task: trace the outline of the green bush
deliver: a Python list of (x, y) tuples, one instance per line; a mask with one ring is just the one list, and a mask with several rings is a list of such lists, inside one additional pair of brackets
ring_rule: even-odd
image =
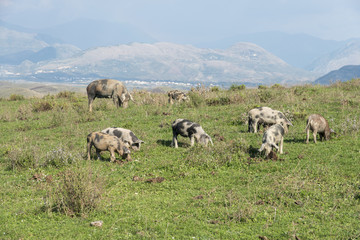
[(10, 101), (14, 101), (23, 100), (25, 99), (23, 95), (11, 94), (9, 98)]
[(188, 94), (191, 100), (191, 103), (190, 104), (195, 107), (199, 107), (203, 106), (205, 101), (204, 97), (199, 94), (196, 92), (190, 91)]
[(230, 91), (234, 91), (245, 90), (246, 88), (247, 87), (243, 84), (240, 85), (232, 84), (229, 89)]

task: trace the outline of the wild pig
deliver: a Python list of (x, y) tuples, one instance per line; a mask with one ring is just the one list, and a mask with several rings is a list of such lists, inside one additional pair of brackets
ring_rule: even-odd
[(91, 156), (91, 149), (93, 145), (95, 147), (98, 158), (99, 159), (101, 159), (101, 154), (100, 156), (101, 151), (109, 151), (111, 156), (110, 158), (111, 162), (115, 162), (115, 152), (116, 152), (124, 159), (130, 160), (131, 159), (130, 155), (130, 151), (120, 139), (114, 136), (113, 136), (99, 132), (91, 132), (87, 137), (87, 148), (88, 160), (90, 160)]
[(190, 100), (188, 96), (184, 92), (177, 90), (171, 90), (173, 91), (169, 91), (168, 94), (169, 99), (169, 103), (172, 104), (173, 104), (175, 100), (177, 102), (184, 101), (188, 101)]
[(123, 142), (125, 143), (128, 148), (132, 148), (134, 150), (140, 150), (141, 144), (145, 142), (139, 139), (138, 139), (132, 131), (127, 129), (121, 128), (111, 127), (113, 128), (107, 128), (101, 131), (103, 133), (109, 134), (117, 137)]
[(131, 95), (126, 88), (122, 82), (116, 80), (108, 79), (102, 79), (100, 80), (96, 80), (92, 82), (88, 85), (86, 90), (87, 90), (89, 110), (91, 113), (92, 109), (92, 104), (95, 98), (112, 98), (114, 103), (117, 107), (121, 106), (126, 109), (130, 100), (134, 101)]
[(281, 124), (287, 134), (288, 130), (288, 125), (293, 126), (291, 122), (287, 119), (283, 113), (277, 110), (274, 110), (268, 107), (258, 107), (260, 108), (255, 108), (249, 111), (248, 114), (248, 131), (256, 133), (260, 124), (264, 125), (264, 126), (268, 125)]
[(306, 136), (306, 141), (307, 145), (309, 143), (309, 139), (310, 131), (310, 129), (313, 133), (314, 142), (316, 143), (317, 132), (318, 133), (319, 133), (321, 142), (324, 138), (326, 140), (330, 140), (330, 134), (336, 132), (332, 129), (330, 129), (329, 125), (326, 119), (322, 116), (318, 114), (313, 114), (308, 117), (307, 122), (306, 129), (307, 138)]
[(177, 136), (180, 134), (181, 136), (185, 137), (189, 137), (191, 142), (191, 146), (193, 146), (195, 141), (206, 146), (207, 146), (209, 142), (213, 145), (213, 143), (211, 137), (207, 134), (205, 132), (202, 127), (198, 124), (184, 119), (177, 119), (172, 123), (173, 137), (171, 146), (178, 148)]
[[(268, 128), (263, 135), (262, 142), (262, 144), (258, 152), (262, 152), (265, 148), (265, 154), (267, 157), (270, 153), (273, 147), (274, 147), (279, 151), (280, 149), (280, 154), (284, 153), (283, 152), (283, 139), (285, 132), (284, 127), (280, 124), (275, 124)], [(280, 142), (280, 146), (279, 148), (277, 144)]]

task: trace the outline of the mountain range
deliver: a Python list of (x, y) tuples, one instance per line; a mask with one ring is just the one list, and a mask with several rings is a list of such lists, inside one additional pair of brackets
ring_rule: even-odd
[(25, 80), (53, 82), (87, 83), (97, 78), (114, 78), (132, 83), (136, 85), (147, 83), (167, 84), (172, 83), (187, 86), (198, 83), (228, 86), (233, 83), (254, 86), (261, 84), (299, 84), (312, 82), (330, 71), (336, 70), (346, 65), (360, 65), (360, 40), (342, 41), (343, 42), (323, 40), (302, 34), (294, 35), (276, 32), (259, 33), (248, 35), (236, 36), (216, 42), (212, 42), (190, 45), (160, 42), (143, 32), (130, 26), (86, 20), (81, 20), (47, 29), (37, 30), (26, 29), (0, 22), (0, 80), (13, 80), (20, 79)]

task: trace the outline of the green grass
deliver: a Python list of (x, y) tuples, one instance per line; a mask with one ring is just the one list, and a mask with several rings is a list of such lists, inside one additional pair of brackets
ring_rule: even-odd
[[(134, 93), (136, 104), (130, 103), (129, 109), (115, 109), (111, 100), (95, 99), (93, 113), (87, 112), (87, 100), (85, 95), (67, 93), (41, 98), (0, 100), (0, 239), (140, 239), (144, 238), (161, 239), (259, 239), (260, 235), (271, 239), (309, 239), (358, 239), (360, 235), (360, 141), (359, 137), (360, 121), (360, 79), (345, 83), (339, 83), (326, 87), (308, 85), (288, 88), (240, 89), (209, 91), (197, 89), (191, 95), (194, 102), (168, 105), (166, 95), (138, 91)], [(284, 155), (278, 155), (278, 160), (268, 160), (256, 153), (261, 144), (262, 134), (247, 133), (247, 111), (258, 106), (268, 106), (281, 111), (291, 119), (293, 124), (284, 140)], [(109, 163), (109, 153), (102, 153), (104, 161), (98, 161), (94, 150), (91, 161), (86, 161), (86, 137), (88, 133), (115, 126), (131, 129), (139, 138), (145, 141), (139, 152), (132, 153), (132, 162)], [(179, 149), (170, 148), (172, 136), (171, 122), (177, 118), (185, 118), (200, 123), (207, 133), (213, 138), (214, 146), (208, 148), (196, 145), (190, 149), (190, 140), (179, 136)], [(314, 144), (311, 136), (309, 145), (304, 143), (306, 117), (313, 113), (322, 114), (337, 133), (330, 141)], [(64, 196), (70, 192), (74, 204), (79, 202), (91, 208), (71, 211), (64, 203)], [(98, 220), (105, 222), (101, 228), (91, 227), (90, 222)], [(165, 180), (159, 183), (150, 183), (145, 180), (161, 177)], [(68, 192), (64, 194), (65, 185)], [(84, 200), (95, 200), (90, 203)]]

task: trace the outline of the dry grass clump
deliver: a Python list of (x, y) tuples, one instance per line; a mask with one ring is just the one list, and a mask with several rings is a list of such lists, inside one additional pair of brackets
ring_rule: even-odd
[(58, 174), (58, 179), (54, 179), (51, 185), (48, 186), (47, 194), (44, 200), (44, 210), (50, 212), (59, 212), (69, 216), (83, 216), (92, 211), (98, 208), (103, 192), (103, 180), (89, 167), (84, 168), (82, 167), (76, 167), (78, 168), (65, 170), (65, 171)]
[(162, 93), (156, 93), (150, 92), (143, 90), (134, 90), (132, 93), (132, 95), (137, 105), (147, 105), (164, 106), (168, 104), (168, 98), (166, 94)]

